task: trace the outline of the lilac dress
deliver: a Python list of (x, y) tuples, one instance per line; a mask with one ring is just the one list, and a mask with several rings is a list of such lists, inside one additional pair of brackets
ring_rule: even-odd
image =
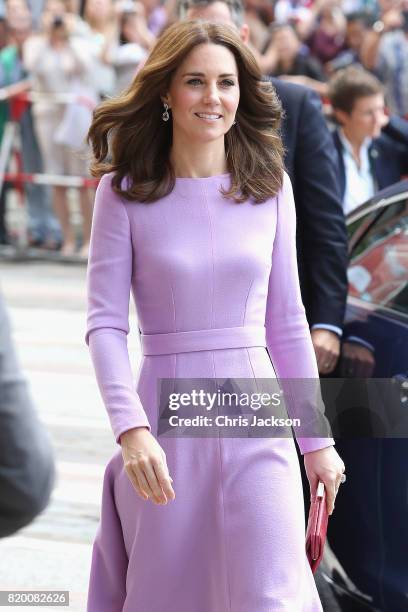
[[(156, 436), (158, 415), (156, 384), (158, 378), (256, 378), (281, 377), (317, 377), (317, 365), (300, 295), (295, 248), (295, 210), (290, 180), (285, 173), (284, 186), (278, 196), (256, 206), (249, 200), (239, 205), (223, 197), (218, 189), (229, 184), (229, 174), (202, 178), (178, 178), (171, 194), (152, 204), (126, 202), (111, 191), (111, 175), (103, 176), (96, 195), (88, 273), (89, 303), (87, 337), (98, 382), (116, 439), (126, 430), (146, 424)], [(133, 488), (124, 469), (120, 448), (108, 464), (104, 477), (101, 522), (94, 542), (87, 611), (97, 612), (319, 612), (322, 608), (305, 552), (305, 525), (301, 475), (293, 438), (243, 438), (236, 437), (188, 438), (159, 436), (158, 440), (165, 452), (177, 499), (161, 506), (141, 499)], [(143, 354), (136, 383), (132, 378), (127, 345), (129, 296), (131, 290), (135, 299)], [(334, 440), (326, 438), (297, 439), (302, 453), (332, 445)]]

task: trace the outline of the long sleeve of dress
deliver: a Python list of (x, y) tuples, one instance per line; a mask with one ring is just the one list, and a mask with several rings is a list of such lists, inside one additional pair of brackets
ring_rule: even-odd
[[(272, 256), (272, 265), (269, 282), (265, 324), (268, 351), (279, 379), (313, 379), (318, 380), (319, 376), (315, 354), (301, 297), (297, 264), (296, 241), (296, 215), (292, 188), (289, 176), (285, 173), (283, 187), (277, 198), (277, 224)], [(297, 442), (302, 454), (333, 445), (333, 438), (297, 437)], [(302, 415), (306, 421), (313, 415)], [(290, 402), (287, 407), (290, 417)]]
[(107, 410), (116, 440), (119, 444), (120, 435), (131, 428), (144, 426), (151, 430), (146, 414), (136, 391), (131, 369), (127, 345), (127, 335), (129, 331), (129, 304), (132, 270), (132, 243), (128, 214), (122, 199), (114, 193), (111, 187), (111, 175), (106, 175), (101, 179), (96, 192), (87, 277), (88, 309), (86, 341), (89, 346), (99, 388)]

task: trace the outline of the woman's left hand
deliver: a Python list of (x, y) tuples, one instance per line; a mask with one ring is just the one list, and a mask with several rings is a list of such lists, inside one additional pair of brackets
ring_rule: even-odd
[(335, 499), (341, 481), (341, 477), (345, 470), (345, 466), (342, 460), (333, 446), (324, 448), (304, 454), (304, 463), (307, 476), (309, 481), (311, 501), (314, 501), (319, 480), (324, 483), (326, 491), (327, 509), (330, 516), (333, 512)]

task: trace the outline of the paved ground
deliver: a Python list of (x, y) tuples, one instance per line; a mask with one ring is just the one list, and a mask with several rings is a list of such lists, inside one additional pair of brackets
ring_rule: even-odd
[[(72, 612), (84, 612), (92, 544), (99, 518), (99, 507), (104, 466), (116, 447), (105, 410), (99, 395), (84, 338), (86, 297), (85, 292), (85, 266), (42, 262), (0, 262), (0, 287), (6, 298), (13, 326), (13, 334), (23, 369), (30, 383), (32, 393), (42, 421), (50, 432), (55, 447), (58, 479), (49, 507), (29, 526), (14, 536), (0, 540), (0, 589), (53, 589), (70, 590), (70, 608), (44, 608), (48, 610), (68, 610)], [(139, 357), (139, 343), (134, 322), (129, 344), (135, 370)], [(38, 610), (38, 607), (24, 607), (24, 610)], [(0, 610), (16, 610), (9, 606)]]

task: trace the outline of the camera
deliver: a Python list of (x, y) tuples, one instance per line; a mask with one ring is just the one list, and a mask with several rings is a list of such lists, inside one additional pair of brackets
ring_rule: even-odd
[(53, 19), (52, 24), (52, 28), (60, 28), (65, 26), (65, 23), (62, 16), (55, 16)]

